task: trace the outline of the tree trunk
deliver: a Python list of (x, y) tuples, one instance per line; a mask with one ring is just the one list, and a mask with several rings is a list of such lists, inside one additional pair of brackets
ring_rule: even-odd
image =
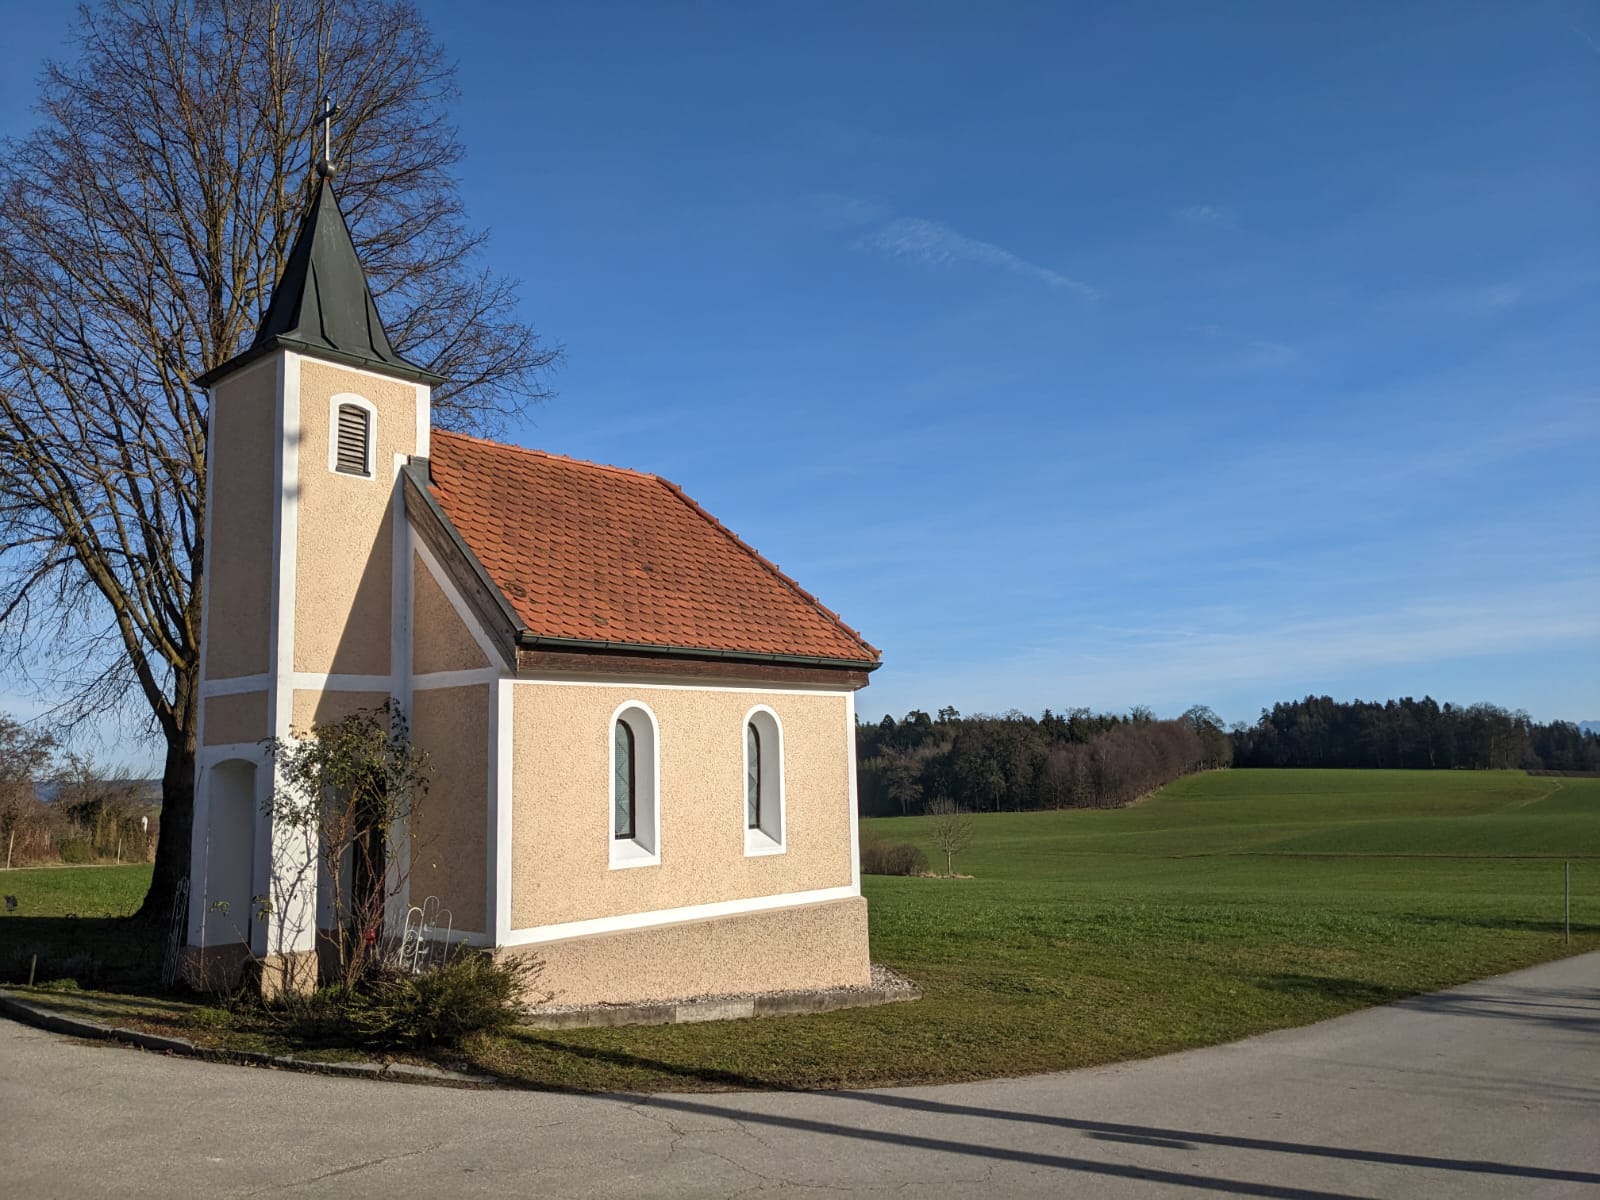
[(196, 742), (195, 731), (197, 672), (192, 668), (177, 673), (172, 721), (164, 727), (167, 745), (162, 778), (162, 801), (159, 835), (150, 887), (136, 916), (140, 920), (164, 927), (170, 922), (179, 883), (189, 876), (194, 811)]
[(6, 866), (7, 871), (11, 868), (12, 858), (12, 853), (14, 848), (15, 836), (15, 828), (14, 824), (9, 833)]

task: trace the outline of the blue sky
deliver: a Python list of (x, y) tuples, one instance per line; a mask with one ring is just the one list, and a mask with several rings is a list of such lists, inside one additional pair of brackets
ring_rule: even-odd
[[(1205, 702), (1231, 722), (1305, 692), (1494, 701), (1546, 718), (1600, 719), (1600, 4), (518, 4), (423, 4), (461, 71), (462, 183), (471, 218), (490, 227), (493, 263), (522, 279), (525, 313), (568, 352), (554, 399), (507, 436), (533, 446), (666, 474), (832, 605), (886, 654), (860, 711), (1152, 706), (1163, 715)], [(37, 60), (56, 48), (65, 14), (0, 3), (10, 36), (0, 55), (0, 130), (23, 129)]]

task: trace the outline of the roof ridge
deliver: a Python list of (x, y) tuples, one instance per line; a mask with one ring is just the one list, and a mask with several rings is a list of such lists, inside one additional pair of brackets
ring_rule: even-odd
[(754, 548), (686, 493), (681, 486), (658, 475), (649, 476), (674, 494), (694, 512), (724, 535), (736, 546), (843, 630), (875, 660), (881, 660), (881, 651), (866, 640), (862, 634), (843, 620), (839, 614), (827, 606), (774, 563)]
[(486, 438), (451, 430), (437, 429), (432, 431), (431, 436), (457, 439), (516, 453), (540, 457), (554, 462), (570, 464), (657, 482), (667, 482), (656, 474), (626, 467), (559, 454), (544, 450)]

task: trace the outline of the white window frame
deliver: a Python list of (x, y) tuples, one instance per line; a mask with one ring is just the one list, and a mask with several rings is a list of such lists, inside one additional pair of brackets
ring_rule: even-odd
[[(605, 788), (605, 834), (609, 848), (609, 866), (614, 869), (660, 865), (660, 739), (657, 718), (647, 704), (630, 699), (616, 708), (606, 726), (608, 771)], [(615, 833), (616, 725), (625, 720), (634, 737), (635, 806), (633, 839), (618, 839)]]
[[(784, 745), (782, 721), (774, 710), (762, 703), (747, 711), (739, 728), (742, 768), (740, 779), (739, 811), (746, 857), (786, 853), (787, 824)], [(748, 827), (748, 798), (745, 789), (749, 768), (749, 742), (747, 729), (755, 723), (761, 746), (761, 782), (763, 819), (759, 828)]]
[[(349, 393), (341, 393), (331, 396), (329, 403), (328, 445), (328, 471), (347, 479), (364, 479), (372, 480), (376, 478), (376, 449), (378, 437), (378, 419), (375, 405), (360, 395)], [(367, 415), (366, 470), (364, 477), (337, 470), (338, 454), (338, 410), (345, 404), (363, 409)]]

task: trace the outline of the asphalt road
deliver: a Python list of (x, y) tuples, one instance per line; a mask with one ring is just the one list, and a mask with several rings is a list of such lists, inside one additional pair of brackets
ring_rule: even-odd
[(329, 1197), (630, 1196), (1039, 1196), (1490, 1197), (1600, 1196), (1600, 953), (1580, 957), (1309, 1027), (1149, 1061), (1020, 1080), (870, 1092), (629, 1097), (456, 1090), (327, 1078), (203, 1063), (67, 1039), (0, 1020), (0, 1195), (12, 1200), (46, 1197), (323, 1196)]

